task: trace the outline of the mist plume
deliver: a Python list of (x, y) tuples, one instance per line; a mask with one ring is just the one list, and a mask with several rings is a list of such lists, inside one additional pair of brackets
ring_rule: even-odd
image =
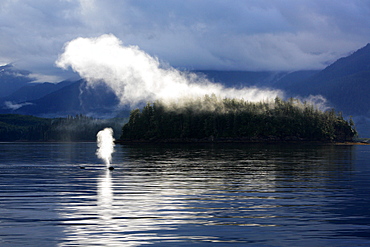
[(113, 90), (119, 99), (122, 105), (127, 104), (134, 106), (147, 102), (160, 101), (165, 104), (178, 103), (185, 103), (204, 96), (213, 94), (222, 98), (236, 98), (243, 99), (247, 101), (256, 102), (266, 100), (271, 100), (278, 96), (282, 97), (283, 93), (278, 90), (259, 89), (254, 87), (248, 88), (227, 88), (222, 85), (217, 83), (213, 83), (208, 80), (193, 73), (187, 72), (183, 72), (162, 63), (155, 57), (151, 56), (140, 49), (136, 46), (124, 46), (120, 40), (113, 35), (109, 34), (94, 38), (78, 38), (65, 44), (64, 52), (59, 57), (55, 64), (64, 69), (71, 68), (87, 81), (88, 86), (94, 86), (100, 83), (104, 83)]
[(113, 130), (110, 128), (105, 128), (105, 129), (98, 132), (97, 137), (97, 144), (98, 148), (96, 152), (96, 155), (105, 162), (105, 163), (108, 169), (112, 160), (112, 154), (114, 151), (114, 145)]

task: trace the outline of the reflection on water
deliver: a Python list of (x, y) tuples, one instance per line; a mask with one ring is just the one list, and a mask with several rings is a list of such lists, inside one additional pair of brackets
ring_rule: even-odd
[[(255, 246), (353, 246), (370, 244), (370, 214), (369, 210), (370, 170), (367, 162), (370, 157), (370, 146), (294, 145), (159, 145), (117, 146), (113, 157), (114, 171), (107, 170), (95, 156), (96, 145), (92, 143), (76, 144), (0, 144), (0, 246), (78, 246), (140, 246), (153, 245), (158, 246), (229, 245), (244, 246), (248, 244)], [(86, 169), (79, 168), (82, 164)]]
[(111, 220), (113, 215), (112, 205), (113, 201), (113, 193), (112, 188), (111, 175), (109, 170), (105, 171), (105, 175), (101, 178), (100, 179), (98, 186), (98, 210), (103, 221), (108, 221), (110, 224), (109, 220)]

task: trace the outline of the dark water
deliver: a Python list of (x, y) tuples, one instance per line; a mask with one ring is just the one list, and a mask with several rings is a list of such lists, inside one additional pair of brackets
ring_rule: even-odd
[(113, 156), (114, 171), (109, 172), (95, 156), (96, 143), (34, 143), (0, 143), (0, 246), (232, 246), (370, 246), (370, 146), (254, 145), (187, 145), (147, 146), (116, 146)]

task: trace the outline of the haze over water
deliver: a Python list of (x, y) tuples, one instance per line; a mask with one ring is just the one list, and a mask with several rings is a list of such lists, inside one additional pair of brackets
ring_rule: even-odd
[[(370, 244), (370, 214), (369, 209), (370, 169), (368, 165), (370, 154), (369, 146), (249, 145), (226, 145), (117, 146), (112, 161), (116, 169), (111, 173), (95, 154), (96, 143), (0, 143), (0, 246), (70, 246), (74, 245), (115, 246), (229, 246), (357, 246)], [(87, 169), (79, 169), (82, 164)]]

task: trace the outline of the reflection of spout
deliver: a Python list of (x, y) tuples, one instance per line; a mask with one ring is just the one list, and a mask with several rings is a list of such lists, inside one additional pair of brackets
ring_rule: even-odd
[(112, 209), (113, 195), (112, 186), (111, 175), (109, 171), (107, 170), (104, 177), (101, 178), (98, 185), (98, 207), (100, 208), (99, 212), (104, 220), (111, 219), (112, 217)]

